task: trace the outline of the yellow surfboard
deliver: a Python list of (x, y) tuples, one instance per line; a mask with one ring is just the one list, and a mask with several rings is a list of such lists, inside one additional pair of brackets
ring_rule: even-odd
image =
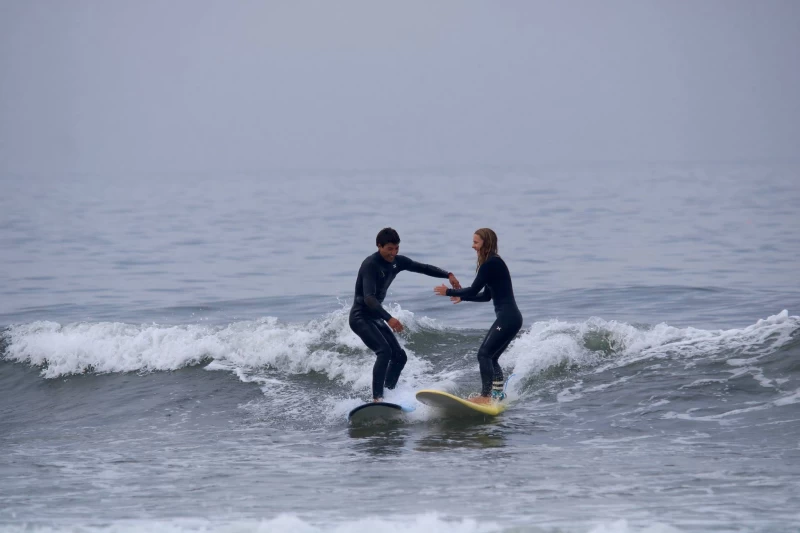
[(431, 390), (421, 390), (416, 393), (416, 399), (422, 403), (427, 405), (445, 410), (449, 414), (456, 416), (477, 416), (481, 415), (496, 416), (503, 412), (506, 408), (506, 403), (502, 402), (494, 401), (488, 404), (478, 404), (443, 391)]

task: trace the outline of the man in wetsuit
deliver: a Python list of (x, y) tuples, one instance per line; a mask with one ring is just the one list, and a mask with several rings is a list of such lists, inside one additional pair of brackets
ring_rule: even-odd
[(354, 301), (349, 316), (349, 326), (377, 356), (373, 371), (373, 381), (372, 385), (373, 401), (382, 401), (384, 386), (389, 389), (394, 389), (408, 358), (392, 331), (399, 332), (403, 331), (403, 326), (398, 319), (391, 316), (382, 306), (387, 290), (398, 273), (405, 270), (439, 278), (447, 278), (454, 288), (460, 288), (460, 284), (453, 274), (437, 267), (416, 262), (404, 256), (398, 255), (400, 239), (398, 234), (393, 228), (383, 228), (376, 237), (377, 252), (367, 257), (362, 263), (357, 276)]

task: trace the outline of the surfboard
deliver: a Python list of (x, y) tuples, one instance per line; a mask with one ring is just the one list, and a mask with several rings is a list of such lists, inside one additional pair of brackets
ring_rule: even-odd
[[(455, 416), (472, 416), (481, 415), (496, 416), (505, 411), (507, 405), (507, 401), (493, 401), (488, 404), (477, 404), (468, 400), (443, 391), (433, 390), (421, 390), (416, 393), (417, 400), (424, 404), (444, 410), (447, 414)], [(507, 391), (509, 382), (516, 374), (511, 374), (504, 385), (503, 391)]]
[(366, 423), (383, 420), (385, 421), (394, 419), (414, 410), (414, 406), (404, 406), (397, 404), (386, 402), (370, 402), (361, 405), (351, 410), (348, 415), (348, 421), (352, 424)]
[(421, 390), (416, 393), (417, 400), (424, 404), (444, 410), (447, 414), (455, 416), (477, 416), (481, 415), (496, 416), (503, 412), (506, 408), (505, 402), (492, 402), (488, 404), (478, 404), (443, 391), (431, 390)]

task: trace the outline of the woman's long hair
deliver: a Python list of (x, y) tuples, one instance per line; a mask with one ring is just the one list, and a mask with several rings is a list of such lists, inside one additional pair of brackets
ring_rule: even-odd
[(478, 256), (476, 270), (477, 271), (484, 262), (490, 257), (494, 255), (498, 255), (498, 239), (496, 234), (492, 229), (486, 228), (480, 228), (473, 233), (477, 235), (483, 240), (483, 244), (481, 248), (478, 252)]

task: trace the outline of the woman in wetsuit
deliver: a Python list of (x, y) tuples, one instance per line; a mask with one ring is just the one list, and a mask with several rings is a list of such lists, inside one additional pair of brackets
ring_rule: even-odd
[(498, 254), (498, 239), (494, 231), (488, 228), (481, 228), (474, 233), (472, 247), (477, 253), (477, 275), (471, 286), (460, 289), (448, 289), (444, 284), (433, 289), (436, 294), (450, 297), (455, 304), (461, 301), (493, 301), (495, 310), (496, 318), (478, 351), (478, 358), (482, 384), (481, 395), (470, 400), (476, 403), (488, 403), (493, 399), (503, 399), (504, 372), (497, 361), (521, 328), (523, 319), (515, 300), (509, 271), (504, 261)]

